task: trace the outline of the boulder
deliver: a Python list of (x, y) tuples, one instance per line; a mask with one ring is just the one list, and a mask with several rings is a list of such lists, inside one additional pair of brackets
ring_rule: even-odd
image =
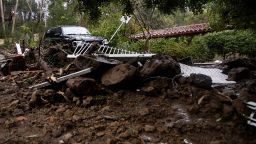
[(106, 59), (102, 57), (99, 56), (97, 57), (90, 55), (81, 55), (77, 57), (73, 62), (76, 67), (81, 70), (88, 68), (93, 67), (93, 72), (89, 74), (86, 75), (89, 77), (91, 77), (97, 80), (97, 81), (100, 80), (100, 79), (104, 72), (110, 69), (119, 64), (121, 64), (121, 62), (116, 60)]
[(91, 78), (76, 77), (76, 78), (69, 79), (66, 83), (66, 84), (75, 95), (80, 96), (95, 94), (97, 92), (98, 88), (95, 80)]
[(79, 56), (75, 59), (73, 63), (74, 63), (77, 68), (81, 70), (84, 69), (91, 67), (94, 67), (94, 69), (98, 69), (104, 67), (104, 66), (108, 66), (112, 65), (112, 67), (117, 65), (118, 64), (122, 63), (116, 60), (112, 60), (106, 59), (102, 57), (96, 57), (89, 55), (81, 55)]
[(206, 89), (210, 89), (212, 84), (212, 80), (211, 77), (207, 76), (208, 75), (198, 74), (191, 74), (188, 81), (193, 85), (197, 87), (203, 88)]
[(154, 95), (160, 95), (162, 91), (162, 89), (169, 89), (167, 88), (172, 87), (171, 79), (166, 77), (158, 77), (150, 79), (149, 79), (146, 81), (145, 81), (144, 85), (141, 90), (147, 94)]
[(228, 72), (232, 69), (241, 67), (245, 67), (249, 69), (250, 70), (256, 70), (256, 59), (254, 58), (238, 58), (238, 59), (226, 61), (222, 64), (225, 66), (226, 66), (224, 70), (223, 71), (224, 74), (228, 74)]
[(103, 85), (108, 86), (112, 86), (121, 85), (125, 83), (127, 84), (133, 80), (134, 80), (136, 76), (135, 77), (136, 71), (136, 67), (133, 66), (128, 64), (121, 64), (119, 65), (114, 67), (105, 72), (101, 78), (101, 81)]
[(169, 56), (164, 56), (160, 57), (156, 57), (152, 59), (151, 60), (146, 62), (143, 67), (140, 71), (140, 75), (143, 77), (152, 77), (156, 76), (173, 77), (181, 73), (180, 65), (173, 59)]
[(238, 81), (245, 79), (251, 78), (250, 77), (250, 72), (248, 68), (242, 67), (238, 67), (240, 68), (235, 68), (230, 70), (228, 74), (228, 78), (229, 80)]

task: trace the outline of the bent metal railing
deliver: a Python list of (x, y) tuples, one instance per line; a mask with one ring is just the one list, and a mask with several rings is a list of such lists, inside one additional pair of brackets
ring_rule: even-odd
[(151, 57), (156, 54), (148, 53), (140, 53), (127, 50), (117, 48), (108, 46), (109, 45), (101, 45), (93, 43), (90, 43), (81, 41), (77, 41), (73, 43), (74, 51), (72, 54), (67, 55), (68, 58), (75, 58), (79, 56), (80, 55), (91, 54), (92, 52), (96, 55), (104, 55), (105, 57), (114, 58), (127, 58), (140, 57), (147, 58)]

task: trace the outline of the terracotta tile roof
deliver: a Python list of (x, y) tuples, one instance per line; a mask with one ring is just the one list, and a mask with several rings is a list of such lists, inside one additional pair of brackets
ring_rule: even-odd
[[(204, 23), (200, 24), (196, 24), (184, 26), (182, 26), (170, 28), (155, 30), (150, 30), (151, 38), (158, 38), (175, 37), (188, 35), (201, 34), (199, 33), (204, 33), (212, 31), (212, 30), (208, 24)], [(145, 35), (144, 37), (143, 33), (137, 33), (139, 34), (132, 35), (131, 34), (130, 39), (138, 40), (139, 39), (145, 39)]]

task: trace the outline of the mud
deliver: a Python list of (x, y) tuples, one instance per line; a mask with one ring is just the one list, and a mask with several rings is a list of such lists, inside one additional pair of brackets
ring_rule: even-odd
[[(224, 95), (222, 90), (213, 88), (208, 90), (193, 86), (185, 82), (181, 83), (177, 82), (172, 86), (164, 88), (156, 93), (148, 95), (142, 90), (143, 86), (136, 89), (130, 89), (114, 91), (108, 89), (103, 92), (96, 95), (87, 95), (80, 97), (68, 97), (68, 101), (62, 96), (60, 91), (58, 96), (48, 95), (44, 95), (49, 88), (40, 90), (42, 95), (41, 102), (33, 105), (30, 103), (32, 95), (34, 91), (27, 88), (29, 86), (44, 80), (44, 73), (38, 71), (33, 72), (21, 73), (10, 75), (5, 77), (1, 76), (0, 85), (0, 143), (71, 143), (110, 144), (119, 143), (144, 144), (148, 143), (193, 144), (225, 144), (246, 143), (251, 144), (256, 143), (255, 136), (255, 128), (247, 125), (245, 120), (236, 110), (228, 96)], [(51, 97), (51, 101), (47, 101), (47, 97)], [(236, 88), (244, 88), (241, 84), (240, 87), (234, 86)]]

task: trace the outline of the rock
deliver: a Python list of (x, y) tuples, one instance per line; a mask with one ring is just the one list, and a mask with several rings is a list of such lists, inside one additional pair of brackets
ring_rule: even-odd
[(18, 121), (25, 121), (29, 118), (22, 116), (18, 116), (20, 117), (16, 117), (15, 120)]
[(105, 135), (105, 133), (103, 132), (99, 132), (95, 134), (97, 135), (95, 136), (101, 137)]
[(146, 133), (147, 132), (154, 132), (155, 131), (155, 127), (150, 125), (145, 125), (144, 129)]
[(94, 98), (90, 96), (88, 97), (84, 100), (83, 101), (83, 106), (89, 106), (91, 103), (93, 99)]
[(254, 79), (255, 80), (250, 80), (246, 82), (246, 86), (247, 90), (250, 94), (256, 94), (256, 80)]
[(142, 116), (148, 115), (149, 113), (149, 109), (148, 108), (144, 108), (140, 110), (139, 111), (138, 113)]
[(156, 78), (145, 82), (145, 83), (141, 90), (144, 92), (147, 92), (145, 93), (153, 95), (157, 95), (161, 94), (161, 90), (164, 89), (165, 89), (171, 86), (172, 85), (171, 81), (172, 80), (166, 77), (158, 77)]
[(193, 65), (193, 62), (192, 57), (185, 57), (187, 58), (180, 59), (179, 62), (180, 63), (188, 65)]
[(68, 141), (71, 137), (72, 139), (73, 134), (71, 133), (67, 133), (63, 135), (62, 138), (64, 141)]
[(92, 67), (94, 68), (94, 70), (102, 68), (104, 66), (110, 65), (114, 66), (118, 64), (120, 64), (120, 62), (116, 60), (112, 60), (106, 59), (102, 57), (94, 57), (90, 55), (81, 55), (79, 56), (75, 59), (73, 63), (74, 63), (77, 68), (81, 70), (84, 69)]
[(66, 84), (75, 95), (80, 96), (95, 94), (97, 92), (98, 88), (96, 83), (95, 80), (90, 78), (77, 77), (75, 78), (69, 79), (66, 83)]
[(131, 132), (130, 134), (129, 130), (126, 130), (126, 131), (120, 134), (119, 137), (120, 138), (126, 139), (127, 138), (131, 136)]
[(256, 79), (256, 71), (251, 71), (250, 74), (251, 72), (250, 77), (252, 79)]
[(21, 109), (15, 109), (12, 114), (14, 116), (19, 116), (24, 115), (24, 111)]
[(125, 83), (126, 82), (128, 83), (135, 79), (136, 67), (133, 66), (128, 64), (121, 64), (117, 66), (116, 66), (109, 70), (105, 72), (101, 78), (101, 81), (103, 85), (108, 86), (114, 86), (119, 84), (120, 85)]
[(67, 118), (71, 118), (73, 116), (74, 112), (69, 109), (67, 109), (64, 113), (64, 117)]
[(181, 73), (180, 65), (174, 60), (169, 56), (164, 56), (162, 57), (154, 58), (149, 61), (146, 62), (143, 67), (140, 71), (140, 75), (143, 77), (151, 77), (158, 76), (169, 77), (173, 77)]
[(110, 110), (110, 106), (106, 106), (104, 107), (99, 111), (103, 113), (109, 111)]
[(224, 91), (221, 93), (225, 96), (227, 96), (234, 100), (235, 99), (237, 98), (235, 91), (231, 89), (226, 88), (222, 90)]
[(64, 95), (68, 97), (68, 98), (72, 98), (76, 95), (75, 94), (74, 95), (70, 88), (67, 88), (65, 91)]
[(212, 84), (212, 80), (211, 77), (201, 74), (191, 74), (189, 78), (189, 82), (193, 85), (197, 87), (203, 88), (206, 89), (210, 89)]
[(65, 112), (66, 108), (62, 106), (61, 106), (56, 110), (56, 114), (57, 113), (63, 114), (61, 113)]
[(226, 144), (226, 142), (222, 140), (218, 141), (212, 141), (208, 144)]
[(42, 91), (38, 90), (37, 90), (33, 92), (31, 96), (30, 103), (30, 104), (34, 104), (40, 101), (39, 97), (40, 98), (41, 95), (42, 97)]
[(240, 59), (230, 60), (225, 62), (222, 64), (226, 66), (226, 67), (223, 71), (223, 73), (228, 74), (228, 72), (232, 69), (242, 67), (248, 68), (250, 70), (256, 70), (256, 60), (254, 57), (253, 59), (251, 58), (252, 59), (246, 58), (238, 58)]
[(82, 119), (81, 118), (81, 117), (77, 115), (73, 115), (72, 118), (73, 121), (76, 122)]
[(12, 101), (8, 107), (10, 107), (18, 104), (19, 102), (19, 100), (15, 100), (13, 101)]
[(46, 97), (54, 97), (52, 96), (56, 95), (57, 92), (55, 90), (51, 89), (49, 89), (45, 90), (45, 92), (43, 94), (44, 99)]
[(228, 78), (229, 80), (238, 81), (245, 79), (251, 78), (250, 77), (250, 72), (248, 68), (242, 67), (238, 67), (240, 68), (235, 68), (230, 70), (228, 74)]
[(84, 69), (88, 68), (93, 67), (93, 73), (87, 74), (91, 77), (97, 80), (101, 80), (100, 79), (102, 75), (102, 74), (111, 68), (119, 64), (121, 64), (121, 62), (116, 60), (108, 59), (99, 56), (95, 57), (91, 55), (80, 55), (73, 62), (76, 67), (81, 70)]
[(224, 104), (223, 107), (223, 113), (225, 117), (227, 117), (231, 115), (233, 111), (233, 106), (231, 105)]

